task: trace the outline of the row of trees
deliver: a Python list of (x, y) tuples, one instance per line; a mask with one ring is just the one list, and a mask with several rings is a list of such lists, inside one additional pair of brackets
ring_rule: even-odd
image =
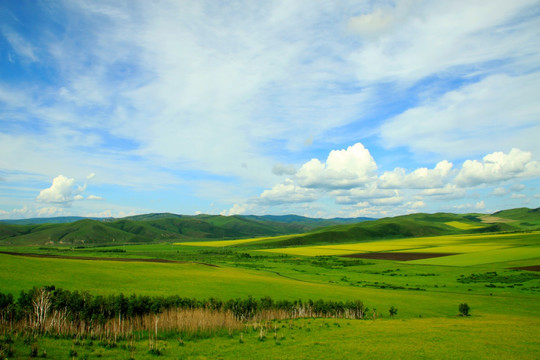
[(368, 310), (360, 300), (343, 302), (339, 301), (314, 300), (303, 301), (275, 300), (268, 296), (260, 299), (251, 297), (232, 299), (225, 301), (214, 298), (203, 300), (181, 297), (177, 295), (164, 297), (156, 296), (113, 294), (105, 296), (99, 295), (93, 295), (86, 291), (72, 291), (49, 286), (40, 288), (35, 287), (28, 291), (22, 291), (18, 299), (14, 299), (13, 295), (0, 293), (0, 320), (7, 321), (15, 321), (32, 316), (36, 317), (37, 322), (43, 322), (49, 312), (62, 311), (70, 321), (80, 321), (101, 323), (113, 318), (128, 318), (153, 314), (159, 314), (168, 309), (204, 309), (222, 312), (231, 312), (238, 320), (247, 320), (266, 310), (277, 310), (287, 312), (292, 317), (343, 317), (361, 319), (365, 317)]

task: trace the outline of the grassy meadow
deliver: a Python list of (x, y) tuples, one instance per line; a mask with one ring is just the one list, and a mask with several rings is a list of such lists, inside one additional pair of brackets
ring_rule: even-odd
[[(536, 359), (540, 353), (540, 341), (537, 335), (540, 331), (540, 272), (523, 270), (518, 268), (540, 265), (540, 231), (474, 232), (490, 223), (451, 220), (445, 214), (435, 226), (451, 226), (450, 233), (436, 236), (396, 237), (336, 243), (332, 237), (327, 243), (305, 241), (301, 246), (287, 241), (304, 236), (295, 234), (232, 240), (153, 243), (90, 247), (62, 245), (0, 246), (0, 292), (16, 295), (33, 287), (52, 285), (69, 291), (87, 291), (94, 295), (133, 294), (164, 297), (172, 295), (197, 299), (217, 298), (221, 300), (270, 297), (276, 300), (307, 300), (348, 301), (361, 300), (368, 309), (364, 320), (324, 318), (246, 320), (241, 327), (209, 335), (200, 334), (187, 336), (159, 329), (159, 316), (155, 317), (156, 327), (128, 338), (115, 339), (114, 345), (102, 339), (83, 339), (17, 336), (8, 340), (6, 333), (0, 335), (0, 356), (9, 342), (15, 357), (28, 357), (33, 346), (51, 358), (95, 358), (181, 358), (194, 359), (233, 358), (336, 359), (365, 357), (369, 358), (492, 359)], [(465, 303), (471, 307), (470, 316), (458, 316), (458, 306)], [(400, 256), (414, 255), (420, 258), (400, 260)], [(390, 314), (390, 308), (397, 309), (397, 313)]]

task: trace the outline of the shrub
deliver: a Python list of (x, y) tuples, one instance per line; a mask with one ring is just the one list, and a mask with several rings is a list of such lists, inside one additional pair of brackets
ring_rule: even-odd
[(469, 316), (470, 307), (469, 306), (467, 303), (461, 303), (459, 306), (459, 314), (462, 316)]
[(389, 313), (392, 318), (394, 316), (397, 315), (398, 309), (393, 306), (391, 306), (389, 310)]

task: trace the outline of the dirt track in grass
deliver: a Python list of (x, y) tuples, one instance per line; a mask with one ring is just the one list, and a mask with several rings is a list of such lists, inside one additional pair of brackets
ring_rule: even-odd
[[(190, 262), (185, 261), (181, 261), (165, 259), (151, 258), (128, 258), (106, 257), (77, 256), (54, 255), (48, 254), (22, 253), (4, 251), (0, 251), (0, 254), (4, 254), (8, 255), (30, 257), (43, 258), (66, 259), (80, 260), (99, 261), (108, 261), (131, 262), (139, 262), (162, 263), (172, 263), (185, 264)], [(194, 262), (194, 263), (207, 266), (214, 267), (220, 267), (213, 264)]]
[(384, 260), (409, 261), (421, 259), (424, 259), (447, 256), (456, 255), (459, 253), (409, 253), (387, 252), (388, 253), (380, 252), (373, 252), (369, 253), (360, 253), (356, 254), (342, 255), (342, 257), (357, 258), (367, 259)]
[(514, 269), (518, 270), (535, 271), (540, 272), (540, 265), (532, 265), (534, 266), (517, 267), (511, 268)]

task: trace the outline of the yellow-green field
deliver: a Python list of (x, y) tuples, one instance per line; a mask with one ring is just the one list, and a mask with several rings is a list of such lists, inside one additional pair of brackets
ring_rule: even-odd
[(267, 237), (263, 237), (244, 239), (229, 240), (209, 241), (190, 242), (186, 242), (174, 243), (174, 245), (192, 246), (215, 247), (222, 247), (240, 245), (244, 245), (250, 243), (259, 242), (271, 239), (276, 240), (295, 237), (291, 235), (283, 235), (285, 236)]
[(450, 221), (452, 222), (447, 222), (445, 223), (446, 225), (454, 227), (461, 230), (469, 230), (482, 228), (484, 226), (474, 224), (464, 223), (466, 222), (454, 221)]
[(413, 261), (419, 264), (426, 264), (452, 266), (468, 266), (496, 262), (540, 258), (540, 232), (525, 233), (466, 235), (456, 235), (390, 240), (374, 241), (351, 244), (325, 245), (267, 249), (263, 249), (258, 251), (305, 256), (319, 256), (348, 255), (357, 253), (380, 252), (456, 253), (457, 255), (418, 260)]

